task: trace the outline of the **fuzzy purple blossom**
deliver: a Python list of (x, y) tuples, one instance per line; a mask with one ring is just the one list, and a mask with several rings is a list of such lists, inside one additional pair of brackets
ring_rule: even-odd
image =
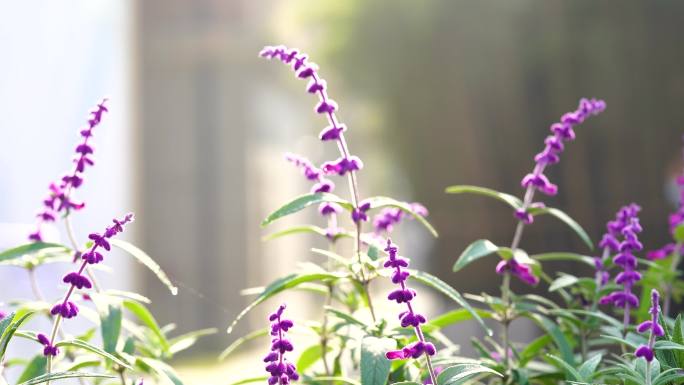
[(92, 156), (94, 149), (92, 145), (89, 141), (93, 134), (94, 128), (100, 124), (103, 114), (108, 111), (106, 105), (107, 99), (103, 99), (90, 113), (90, 116), (87, 122), (88, 126), (80, 131), (81, 141), (75, 148), (74, 168), (70, 173), (63, 176), (59, 182), (54, 182), (49, 185), (49, 194), (43, 201), (43, 207), (37, 214), (37, 222), (35, 231), (28, 235), (29, 240), (39, 242), (43, 240), (42, 229), (43, 223), (55, 222), (60, 213), (68, 215), (71, 210), (80, 210), (86, 205), (82, 202), (76, 202), (71, 196), (73, 190), (78, 189), (83, 183), (83, 174), (88, 166), (95, 165)]
[(400, 359), (417, 358), (424, 354), (427, 359), (430, 376), (434, 380), (434, 372), (431, 367), (430, 356), (436, 354), (436, 347), (431, 343), (426, 341), (420, 325), (426, 323), (426, 318), (422, 315), (414, 311), (411, 301), (417, 296), (415, 291), (407, 287), (406, 282), (410, 274), (407, 270), (401, 269), (408, 267), (409, 263), (408, 259), (397, 256), (398, 249), (388, 238), (387, 246), (384, 250), (388, 253), (388, 258), (383, 266), (392, 269), (391, 279), (393, 283), (400, 286), (388, 295), (388, 300), (395, 301), (400, 304), (405, 303), (407, 309), (399, 314), (399, 319), (402, 327), (410, 327), (414, 328), (418, 341), (405, 346), (401, 349), (387, 352), (386, 357), (390, 360)]
[[(398, 208), (393, 207), (389, 207), (381, 210), (378, 214), (373, 217), (373, 227), (376, 235), (384, 234), (390, 234), (393, 230), (395, 225), (399, 224), (406, 216), (405, 212)], [(429, 214), (428, 210), (420, 203), (415, 202), (407, 204), (415, 214), (425, 217)], [(408, 218), (412, 218), (410, 215)]]
[(650, 363), (654, 357), (654, 350), (655, 338), (664, 335), (664, 329), (658, 322), (660, 310), (659, 301), (659, 294), (657, 290), (653, 289), (651, 293), (651, 307), (649, 311), (652, 319), (645, 321), (638, 325), (637, 330), (640, 333), (649, 332), (649, 337), (647, 345), (642, 344), (638, 347), (635, 352), (636, 357), (642, 357)]
[(624, 228), (630, 223), (632, 218), (636, 217), (641, 208), (634, 203), (621, 207), (613, 220), (607, 222), (606, 227), (606, 231), (598, 245), (602, 250), (602, 255), (593, 258), (596, 271), (595, 276), (595, 281), (599, 287), (603, 286), (610, 280), (610, 274), (605, 265), (608, 258), (612, 255), (620, 251), (620, 241)]
[(543, 172), (547, 166), (560, 162), (560, 156), (565, 147), (565, 142), (574, 140), (575, 136), (574, 127), (584, 121), (587, 117), (598, 114), (605, 110), (607, 104), (602, 100), (581, 98), (577, 110), (566, 113), (562, 116), (559, 122), (552, 124), (550, 128), (551, 134), (545, 140), (545, 146), (543, 150), (535, 156), (535, 160), (536, 164), (532, 172), (524, 176), (521, 182), (522, 187), (527, 189), (526, 198), (522, 208), (516, 210), (515, 215), (519, 220), (526, 224), (532, 223), (533, 217), (526, 211), (532, 201), (533, 195), (533, 191), (537, 190), (546, 195), (552, 196), (557, 194), (558, 190), (557, 185), (553, 184)]
[(285, 337), (285, 333), (294, 325), (291, 320), (282, 318), (286, 305), (282, 304), (277, 311), (268, 317), (271, 322), (270, 335), (273, 337), (271, 343), (271, 351), (267, 354), (263, 360), (266, 364), (265, 370), (270, 374), (268, 381), (268, 385), (286, 385), (293, 381), (299, 380), (295, 365), (287, 361), (284, 353), (293, 351), (293, 346), (290, 340)]
[(55, 356), (59, 353), (59, 349), (53, 345), (53, 344), (50, 340), (45, 334), (40, 333), (36, 335), (38, 342), (44, 346), (43, 351), (43, 355), (46, 356)]
[(495, 270), (497, 274), (502, 275), (508, 272), (515, 276), (527, 284), (532, 285), (537, 285), (540, 279), (534, 273), (529, 265), (517, 262), (514, 257), (508, 260), (501, 260), (497, 265)]
[[(634, 284), (641, 279), (641, 274), (634, 269), (637, 267), (637, 259), (634, 253), (642, 250), (643, 246), (639, 240), (638, 235), (642, 230), (641, 226), (639, 222), (638, 214), (640, 208), (636, 203), (622, 208), (618, 213), (616, 220), (608, 223), (609, 231), (608, 236), (601, 241), (600, 246), (608, 248), (612, 251), (617, 253), (613, 259), (613, 263), (623, 270), (615, 277), (615, 283), (622, 286), (623, 289), (611, 293), (601, 298), (599, 304), (611, 304), (619, 308), (624, 308), (624, 322), (625, 329), (629, 323), (630, 309), (639, 307), (639, 298), (631, 292)], [(619, 236), (622, 236), (622, 241), (616, 247), (615, 242)]]
[[(133, 214), (128, 213), (122, 220), (114, 219), (112, 225), (106, 228), (103, 234), (93, 233), (88, 236), (93, 241), (93, 245), (85, 253), (81, 254), (82, 262), (78, 270), (67, 274), (63, 277), (63, 282), (69, 284), (69, 288), (64, 297), (64, 299), (57, 303), (51, 308), (50, 313), (53, 315), (68, 319), (78, 316), (79, 311), (78, 306), (70, 300), (75, 290), (88, 289), (92, 288), (92, 283), (89, 278), (83, 275), (87, 265), (99, 263), (103, 260), (103, 256), (97, 249), (102, 248), (109, 250), (111, 246), (108, 240), (124, 230), (124, 226), (133, 220)], [(53, 356), (57, 355), (58, 351), (54, 346), (54, 334), (51, 340), (40, 333), (39, 340), (44, 346), (44, 355), (49, 356)]]

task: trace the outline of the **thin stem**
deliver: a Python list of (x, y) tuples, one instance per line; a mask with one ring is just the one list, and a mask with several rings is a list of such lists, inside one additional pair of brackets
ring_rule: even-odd
[[(321, 330), (322, 331), (320, 345), (321, 343), (321, 356), (325, 372), (327, 376), (331, 376), (331, 372), (327, 358), (328, 336), (328, 324), (329, 318), (327, 313), (324, 309), (323, 320)], [(334, 293), (334, 287), (331, 282), (327, 282), (327, 292), (325, 306), (331, 306)], [(331, 214), (328, 219), (328, 227), (329, 229), (336, 225), (335, 222), (335, 214)], [(329, 242), (329, 250), (334, 253), (335, 250), (335, 241), (333, 237)], [(332, 258), (328, 257), (327, 263), (328, 267), (328, 271), (332, 271)]]
[[(81, 254), (80, 248), (78, 245), (70, 218), (70, 212), (67, 212), (64, 218), (65, 228), (66, 226), (67, 235), (69, 239), (75, 254), (74, 262), (78, 260), (78, 258)], [(101, 287), (98, 282), (90, 266), (86, 266), (85, 270), (93, 285), (93, 287), (97, 293), (101, 293)]]
[[(672, 282), (670, 281), (667, 285), (664, 291), (663, 308), (663, 313), (666, 318), (669, 314), (671, 300), (672, 288)], [(670, 269), (673, 273), (677, 273), (677, 268), (679, 264), (681, 256), (681, 251), (682, 243), (678, 242), (675, 247), (675, 251)]]
[(36, 277), (35, 270), (31, 268), (27, 270), (28, 272), (29, 278), (31, 285), (32, 290), (35, 296), (39, 301), (44, 302), (45, 302), (45, 300), (40, 289), (38, 281)]
[(630, 321), (630, 307), (628, 302), (625, 303), (625, 304), (623, 320), (623, 338), (627, 338), (626, 337), (628, 330), (627, 331)]
[(121, 381), (121, 385), (126, 385), (126, 381), (124, 373), (124, 369), (118, 371), (118, 373)]
[(651, 362), (649, 361), (646, 362), (646, 366), (645, 375), (646, 385), (651, 385), (652, 381), (651, 380)]

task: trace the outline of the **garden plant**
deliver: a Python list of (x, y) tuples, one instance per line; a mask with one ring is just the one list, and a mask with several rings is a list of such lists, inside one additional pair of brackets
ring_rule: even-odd
[[(264, 227), (309, 207), (317, 207), (320, 223), (300, 225), (268, 234), (266, 240), (305, 233), (319, 236), (328, 247), (311, 249), (311, 260), (263, 287), (245, 291), (254, 298), (227, 327), (228, 335), (255, 307), (279, 301), (253, 332), (236, 339), (218, 358), (227, 359), (249, 342), (263, 346), (263, 355), (252, 358), (264, 368), (236, 383), (365, 385), (554, 384), (591, 384), (660, 385), (684, 383), (684, 328), (681, 314), (673, 312), (684, 293), (678, 270), (684, 246), (684, 171), (678, 181), (681, 192), (680, 208), (668, 218), (672, 242), (659, 248), (645, 247), (639, 239), (644, 230), (639, 222), (640, 205), (623, 201), (614, 218), (606, 218), (606, 230), (598, 243), (570, 215), (539, 200), (539, 194), (555, 195), (561, 192), (548, 176), (581, 125), (584, 132), (607, 109), (604, 100), (581, 98), (577, 107), (552, 124), (542, 150), (535, 156), (532, 171), (521, 178), (521, 196), (470, 185), (447, 186), (446, 194), (476, 194), (507, 205), (515, 221), (510, 244), (498, 245), (486, 239), (474, 240), (452, 263), (456, 278), (481, 259), (494, 256), (500, 262), (487, 278), (502, 282), (498, 293), (466, 294), (430, 273), (412, 268), (410, 258), (399, 253), (406, 248), (393, 232), (405, 220), (414, 220), (433, 236), (439, 235), (427, 219), (428, 211), (424, 205), (383, 196), (363, 197), (360, 177), (366, 165), (351, 150), (345, 135), (353, 133), (340, 119), (338, 104), (332, 99), (317, 66), (302, 52), (282, 46), (268, 46), (259, 56), (287, 66), (306, 86), (305, 90), (316, 100), (314, 110), (326, 125), (319, 134), (321, 145), (339, 154), (319, 166), (301, 155), (289, 153), (284, 156), (311, 184), (311, 190), (283, 204), (262, 221)], [(35, 298), (2, 304), (0, 316), (0, 385), (8, 384), (1, 372), (3, 368), (23, 367), (16, 384), (29, 385), (75, 378), (83, 384), (140, 384), (142, 376), (150, 382), (184, 384), (167, 361), (213, 328), (173, 337), (173, 325), (160, 326), (146, 307), (150, 300), (139, 294), (102, 287), (97, 279), (111, 249), (120, 249), (149, 269), (175, 294), (177, 289), (158, 264), (137, 247), (118, 238), (121, 233), (135, 224), (133, 214), (112, 213), (113, 221), (97, 229), (83, 229), (88, 241), (78, 238), (70, 217), (86, 207), (73, 196), (84, 184), (85, 171), (93, 166), (93, 138), (108, 108), (104, 99), (91, 113), (79, 141), (71, 171), (52, 184), (37, 216), (36, 230), (27, 235), (26, 243), (0, 253), (0, 264), (24, 268)], [(530, 255), (522, 248), (525, 229), (544, 216), (560, 221), (585, 244), (588, 252), (558, 251)], [(475, 322), (483, 337), (470, 340), (478, 356), (465, 358), (444, 329), (466, 321)], [(288, 307), (288, 294), (303, 291), (319, 297), (323, 308), (313, 320), (296, 319)], [(74, 268), (59, 283), (38, 281), (37, 272), (46, 264), (64, 264)], [(525, 319), (538, 327), (540, 336), (531, 341), (513, 341), (510, 324)], [(7, 348), (17, 337), (35, 342), (35, 355), (28, 359), (6, 357)], [(543, 266), (550, 261), (584, 264), (593, 272), (587, 276), (577, 276)], [(46, 223), (62, 222), (69, 245), (50, 242), (42, 232)], [(429, 315), (428, 292), (442, 296), (451, 304), (445, 312)], [(549, 293), (544, 295), (512, 291), (512, 279)], [(30, 320), (39, 316), (51, 320), (50, 330), (32, 330)], [(76, 316), (85, 318), (89, 325), (81, 330), (63, 328)], [(348, 197), (338, 194), (337, 185), (347, 181)], [(292, 335), (305, 335), (306, 344), (299, 347)]]

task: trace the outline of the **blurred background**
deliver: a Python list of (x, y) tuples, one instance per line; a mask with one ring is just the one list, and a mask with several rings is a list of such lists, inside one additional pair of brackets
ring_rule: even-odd
[[(312, 112), (315, 100), (287, 67), (257, 58), (261, 46), (280, 43), (305, 50), (320, 67), (346, 126), (352, 152), (365, 160), (360, 179), (362, 196), (384, 195), (425, 204), (441, 237), (434, 239), (415, 223), (404, 223), (394, 239), (416, 263), (464, 292), (496, 292), (500, 279), (493, 274), (495, 258), (472, 266), (458, 275), (450, 272), (454, 260), (471, 241), (485, 237), (500, 245), (510, 243), (515, 222), (508, 207), (476, 196), (448, 196), (443, 189), (451, 184), (476, 184), (521, 195), (520, 180), (533, 166), (533, 155), (541, 149), (548, 127), (583, 96), (605, 98), (609, 109), (577, 129), (578, 139), (569, 145), (560, 163), (547, 172), (561, 193), (545, 201), (575, 217), (596, 241), (619, 206), (635, 201), (642, 205), (643, 240), (648, 249), (667, 242), (667, 215), (675, 206), (677, 194), (673, 179), (682, 167), (681, 151), (684, 115), (684, 50), (681, 43), (684, 3), (671, 1), (516, 1), (278, 0), (227, 0), (163, 1), (82, 0), (70, 2), (0, 0), (0, 197), (0, 248), (22, 243), (49, 182), (66, 170), (87, 110), (102, 96), (110, 96), (110, 112), (95, 134), (97, 166), (89, 171), (79, 196), (88, 202), (88, 208), (74, 217), (81, 236), (128, 210), (135, 211), (138, 219), (127, 236), (157, 260), (181, 289), (175, 298), (145, 270), (123, 257), (113, 259), (115, 271), (104, 284), (138, 290), (153, 299), (153, 310), (162, 323), (176, 322), (179, 332), (215, 326), (221, 331), (178, 360), (191, 378), (199, 378), (191, 363), (216, 366), (214, 355), (242, 333), (263, 326), (262, 311), (242, 322), (232, 336), (223, 330), (249, 300), (238, 293), (244, 288), (263, 285), (291, 270), (296, 262), (309, 260), (318, 241), (307, 236), (262, 243), (261, 236), (289, 224), (317, 222), (315, 209), (295, 216), (264, 230), (258, 226), (263, 217), (293, 196), (307, 192), (310, 186), (282, 156), (286, 151), (297, 152), (319, 162), (337, 157), (336, 148), (316, 139), (326, 122)], [(563, 224), (544, 217), (526, 231), (521, 247), (529, 252), (554, 251), (591, 252)], [(23, 283), (8, 271), (0, 272), (0, 302), (22, 295)], [(451, 331), (469, 353), (468, 337), (480, 332), (472, 325)], [(49, 281), (60, 273), (44, 270), (44, 291), (57, 290)], [(454, 306), (434, 296), (430, 313)], [(529, 325), (519, 325), (520, 342), (536, 331)], [(316, 312), (310, 301), (301, 301), (295, 311)], [(583, 274), (578, 266), (563, 266), (570, 273)], [(346, 196), (345, 183), (340, 180), (338, 194)]]

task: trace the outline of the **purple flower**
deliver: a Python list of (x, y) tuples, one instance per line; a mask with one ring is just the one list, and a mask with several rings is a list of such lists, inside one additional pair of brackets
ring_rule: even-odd
[(410, 275), (408, 271), (402, 269), (402, 267), (408, 267), (408, 260), (397, 255), (398, 249), (388, 238), (385, 250), (389, 256), (383, 266), (394, 268), (391, 278), (393, 283), (400, 286), (388, 295), (388, 300), (395, 301), (400, 304), (405, 303), (407, 310), (399, 314), (399, 319), (401, 323), (402, 327), (413, 327), (419, 340), (399, 350), (386, 352), (386, 358), (390, 360), (398, 359), (417, 358), (424, 354), (428, 358), (436, 353), (435, 347), (431, 342), (426, 342), (420, 325), (426, 323), (426, 318), (422, 315), (415, 312), (411, 304), (417, 293), (406, 286), (406, 281)]
[(0, 320), (4, 319), (6, 317), (6, 313), (5, 313), (1, 311), (0, 312)]
[(537, 285), (539, 282), (539, 277), (535, 276), (530, 266), (526, 264), (522, 264), (516, 261), (514, 257), (508, 260), (502, 260), (497, 264), (496, 269), (496, 274), (502, 275), (509, 272), (524, 282), (530, 285)]
[(651, 320), (646, 321), (637, 326), (637, 332), (642, 333), (649, 332), (649, 337), (647, 345), (640, 345), (635, 352), (636, 357), (642, 357), (650, 363), (654, 357), (654, 351), (653, 349), (656, 337), (664, 336), (664, 330), (658, 321), (660, 311), (659, 300), (659, 294), (657, 290), (653, 289), (651, 293), (651, 307), (649, 311), (651, 315)]
[(79, 210), (86, 206), (84, 203), (75, 201), (70, 197), (73, 190), (77, 189), (84, 183), (83, 174), (87, 166), (92, 166), (94, 162), (91, 157), (94, 151), (93, 145), (89, 143), (89, 139), (92, 137), (94, 128), (99, 125), (103, 114), (108, 111), (106, 105), (107, 99), (103, 99), (90, 113), (90, 117), (88, 120), (88, 127), (80, 131), (82, 140), (75, 148), (76, 157), (74, 159), (75, 166), (72, 172), (62, 177), (59, 184), (53, 183), (49, 185), (49, 194), (43, 201), (43, 207), (39, 212), (37, 216), (38, 220), (36, 226), (36, 230), (29, 234), (28, 239), (34, 242), (39, 242), (43, 240), (41, 229), (43, 224), (49, 222), (54, 222), (59, 214), (63, 212), (66, 216), (72, 210)]
[(341, 157), (334, 161), (325, 162), (322, 166), (323, 172), (327, 175), (336, 175), (343, 176), (348, 172), (352, 172), (360, 170), (363, 166), (362, 162), (359, 158), (355, 156), (349, 157)]
[[(50, 313), (53, 315), (68, 319), (78, 316), (79, 308), (74, 302), (70, 301), (71, 296), (75, 290), (88, 289), (92, 288), (92, 282), (83, 273), (88, 264), (95, 264), (103, 261), (103, 255), (97, 250), (100, 248), (110, 249), (110, 245), (107, 239), (116, 235), (124, 230), (124, 226), (133, 220), (133, 215), (129, 213), (122, 220), (116, 219), (113, 220), (113, 225), (107, 227), (103, 235), (95, 233), (89, 235), (89, 239), (93, 240), (93, 244), (90, 249), (81, 255), (82, 262), (78, 270), (67, 274), (63, 278), (63, 282), (69, 284), (70, 286), (63, 299), (51, 308)], [(57, 355), (58, 351), (53, 345), (54, 341), (48, 340), (46, 336), (41, 343), (45, 346), (44, 351), (44, 355)]]
[(41, 333), (40, 333), (36, 335), (38, 340), (44, 347), (44, 348), (43, 352), (44, 356), (56, 356), (59, 352), (58, 348), (52, 345), (52, 344), (47, 336)]
[(295, 365), (287, 361), (284, 354), (293, 350), (293, 345), (283, 334), (293, 327), (294, 323), (290, 320), (281, 318), (286, 306), (284, 304), (279, 307), (277, 311), (269, 316), (269, 320), (271, 321), (270, 334), (273, 338), (271, 342), (271, 351), (267, 354), (263, 360), (266, 364), (265, 370), (270, 374), (268, 381), (268, 385), (276, 385), (274, 384), (284, 385), (289, 384), (291, 380), (297, 381), (299, 378)]
[(521, 185), (528, 190), (524, 204), (521, 209), (516, 210), (515, 215), (519, 220), (526, 224), (532, 223), (533, 217), (527, 213), (527, 207), (531, 202), (534, 190), (538, 190), (544, 194), (552, 196), (557, 194), (558, 190), (557, 185), (551, 183), (543, 172), (547, 165), (555, 164), (560, 161), (560, 155), (563, 151), (565, 147), (564, 142), (573, 140), (575, 136), (573, 128), (576, 125), (581, 123), (588, 117), (592, 115), (597, 115), (605, 109), (606, 105), (603, 100), (581, 98), (577, 109), (562, 116), (560, 122), (552, 124), (550, 128), (551, 134), (545, 140), (545, 146), (543, 150), (534, 157), (536, 164), (532, 172), (526, 175), (521, 181)]
[(366, 213), (371, 207), (371, 203), (367, 201), (363, 201), (361, 202), (360, 202), (358, 207), (353, 209), (351, 214), (352, 220), (356, 223), (358, 223), (362, 221), (368, 221), (368, 216)]
[[(623, 269), (615, 278), (616, 283), (623, 286), (622, 291), (616, 291), (605, 296), (600, 299), (599, 304), (612, 304), (617, 307), (624, 309), (624, 322), (625, 328), (629, 323), (630, 308), (635, 308), (639, 306), (639, 300), (632, 292), (633, 285), (641, 279), (641, 274), (634, 270), (637, 265), (637, 259), (633, 252), (640, 251), (644, 248), (636, 235), (642, 231), (638, 216), (640, 208), (637, 204), (631, 204), (620, 209), (615, 220), (607, 223), (608, 232), (600, 244), (604, 249), (604, 253), (617, 252), (612, 262)], [(622, 241), (615, 245), (622, 236)]]
[[(374, 234), (379, 235), (383, 233), (390, 234), (393, 230), (395, 225), (398, 225), (405, 216), (405, 212), (398, 208), (390, 207), (381, 210), (373, 219)], [(419, 203), (416, 202), (408, 204), (412, 211), (418, 215), (422, 216), (426, 216), (429, 214), (427, 209)], [(409, 216), (410, 220), (413, 217)]]

